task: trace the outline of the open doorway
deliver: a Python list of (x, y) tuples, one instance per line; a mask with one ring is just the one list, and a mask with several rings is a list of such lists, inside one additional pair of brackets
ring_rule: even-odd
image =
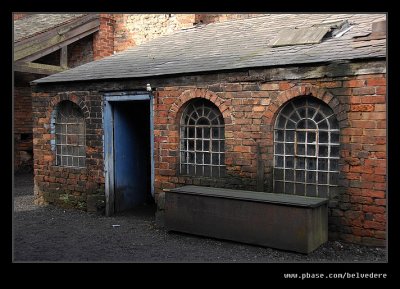
[(153, 134), (152, 99), (150, 95), (128, 95), (107, 95), (105, 99), (104, 122), (104, 139), (105, 149), (106, 213), (108, 216), (135, 208), (140, 209), (145, 205), (154, 204), (153, 193), (153, 181), (154, 177), (153, 168)]

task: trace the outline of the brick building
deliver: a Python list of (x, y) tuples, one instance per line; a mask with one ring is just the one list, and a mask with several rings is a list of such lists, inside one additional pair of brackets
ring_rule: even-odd
[(162, 35), (169, 34), (180, 29), (191, 27), (197, 23), (208, 23), (259, 16), (258, 14), (54, 14), (14, 13), (14, 50), (15, 54), (14, 65), (14, 149), (14, 167), (16, 171), (32, 170), (32, 127), (31, 94), (29, 82), (36, 79), (106, 57), (136, 45), (139, 45)]
[(108, 215), (154, 199), (162, 212), (163, 190), (189, 184), (321, 197), (329, 198), (329, 238), (365, 244), (385, 245), (386, 234), (386, 14), (273, 14), (259, 17), (196, 26), (162, 36), (115, 55), (34, 81), (33, 90), (33, 138), (35, 190), (37, 203), (50, 203), (92, 211), (104, 211)]

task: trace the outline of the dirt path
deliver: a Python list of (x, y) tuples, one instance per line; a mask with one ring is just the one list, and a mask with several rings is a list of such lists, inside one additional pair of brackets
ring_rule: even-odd
[(40, 207), (33, 205), (33, 189), (32, 176), (27, 174), (15, 176), (13, 232), (14, 236), (14, 262), (32, 261), (82, 262), (269, 262), (386, 262), (386, 252), (384, 248), (365, 247), (339, 242), (328, 242), (309, 255), (305, 255), (266, 248), (177, 233), (169, 233), (155, 226), (154, 214), (154, 208), (145, 208), (139, 211), (126, 213), (113, 217), (107, 217), (74, 210), (66, 210), (52, 206), (44, 206)]

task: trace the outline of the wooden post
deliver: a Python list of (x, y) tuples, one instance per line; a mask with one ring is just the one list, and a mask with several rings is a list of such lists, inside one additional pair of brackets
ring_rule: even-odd
[(67, 46), (63, 46), (61, 49), (60, 54), (60, 66), (65, 69), (68, 68), (68, 55)]
[(264, 191), (264, 165), (261, 154), (261, 148), (259, 144), (257, 144), (257, 177), (256, 181), (257, 185), (257, 191), (261, 191), (260, 192)]

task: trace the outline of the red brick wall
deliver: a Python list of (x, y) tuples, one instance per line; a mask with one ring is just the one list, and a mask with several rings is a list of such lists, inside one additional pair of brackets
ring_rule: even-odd
[[(256, 189), (257, 160), (256, 158), (257, 144), (261, 146), (265, 169), (265, 190), (270, 191), (272, 187), (273, 145), (273, 137), (272, 130), (278, 110), (286, 101), (297, 96), (310, 94), (324, 101), (334, 110), (341, 127), (341, 158), (340, 170), (342, 175), (340, 182), (342, 193), (330, 202), (329, 217), (330, 238), (365, 244), (384, 245), (386, 222), (386, 129), (385, 75), (378, 74), (352, 77), (306, 81), (288, 81), (268, 82), (260, 84), (248, 83), (230, 83), (197, 87), (171, 87), (158, 89), (155, 124), (155, 148), (156, 158), (155, 185), (158, 191), (188, 184), (235, 188)], [(178, 128), (179, 114), (187, 101), (196, 97), (203, 97), (213, 102), (223, 114), (225, 121), (227, 180), (216, 180), (179, 176), (178, 170), (179, 132)]]
[(68, 67), (71, 68), (90, 62), (94, 60), (93, 53), (93, 35), (89, 35), (73, 43), (68, 46)]
[(15, 87), (14, 90), (14, 164), (15, 168), (27, 170), (32, 170), (32, 112), (31, 99), (30, 95), (31, 91), (30, 87)]
[(350, 126), (342, 131), (342, 140), (343, 146), (341, 155), (345, 163), (342, 170), (345, 180), (344, 184), (347, 188), (346, 195), (343, 195), (338, 209), (331, 211), (337, 218), (337, 225), (349, 229), (341, 235), (342, 238), (351, 241), (366, 243), (374, 243), (385, 237), (386, 223), (386, 168), (387, 163), (386, 146), (386, 75), (363, 75), (342, 82), (343, 88), (342, 93), (348, 95), (349, 110), (347, 114)]
[(99, 31), (94, 34), (93, 41), (93, 55), (94, 61), (111, 55), (114, 53), (114, 31), (115, 21), (111, 14), (100, 14), (100, 27)]
[(30, 95), (31, 91), (30, 87), (14, 87), (14, 108), (17, 110), (14, 114), (14, 133), (27, 133), (32, 132), (32, 115), (31, 100)]
[[(336, 115), (340, 126), (341, 158), (339, 166), (341, 177), (339, 181), (340, 193), (332, 198), (329, 205), (329, 234), (331, 239), (342, 239), (350, 242), (373, 245), (384, 245), (386, 235), (386, 79), (385, 73), (357, 76), (285, 81), (221, 81), (219, 77), (211, 77), (205, 82), (192, 86), (156, 86), (154, 104), (155, 174), (156, 202), (162, 195), (162, 190), (188, 184), (255, 190), (257, 186), (257, 146), (261, 146), (261, 155), (264, 166), (264, 192), (272, 191), (273, 145), (273, 126), (280, 107), (293, 98), (303, 95), (310, 95), (321, 100), (331, 107)], [(101, 95), (97, 92), (70, 92), (66, 93), (34, 93), (34, 113), (35, 191), (41, 201), (73, 206), (93, 210), (93, 199), (100, 203), (104, 201), (103, 156), (102, 152)], [(225, 121), (225, 146), (227, 177), (219, 179), (183, 176), (179, 174), (179, 118), (186, 102), (197, 97), (207, 98), (220, 109)], [(78, 170), (61, 168), (54, 166), (54, 154), (51, 149), (52, 134), (49, 125), (52, 108), (61, 99), (71, 99), (84, 109), (87, 123), (87, 168)]]

